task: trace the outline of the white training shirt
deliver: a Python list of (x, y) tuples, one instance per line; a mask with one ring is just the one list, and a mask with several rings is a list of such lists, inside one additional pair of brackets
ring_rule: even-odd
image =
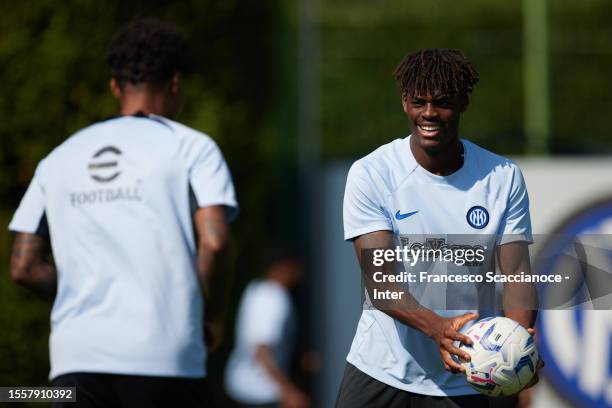
[(274, 360), (282, 371), (287, 373), (291, 355), (293, 339), (295, 329), (292, 318), (293, 310), (287, 289), (278, 283), (271, 280), (263, 280), (250, 283), (245, 290), (239, 307), (236, 325), (235, 346), (227, 365), (225, 375), (225, 384), (228, 394), (237, 402), (248, 404), (265, 404), (278, 402), (280, 398), (280, 390), (277, 384), (268, 374), (264, 367), (256, 360), (255, 355), (256, 348), (261, 345), (270, 347)]
[[(477, 240), (482, 235), (480, 244), (491, 251), (498, 245), (515, 241), (532, 241), (528, 197), (523, 177), (518, 167), (512, 161), (492, 153), (468, 141), (462, 140), (464, 147), (464, 165), (450, 176), (437, 176), (422, 168), (415, 160), (407, 137), (384, 145), (353, 164), (348, 175), (344, 199), (344, 234), (346, 241), (374, 231), (388, 230), (399, 236), (416, 237), (427, 234), (465, 234)], [(421, 332), (401, 323), (381, 311), (370, 308), (362, 313), (347, 361), (371, 377), (396, 388), (420, 394), (437, 396), (475, 394), (475, 390), (468, 385), (463, 375), (450, 373), (444, 370), (436, 343)], [(464, 283), (453, 288), (458, 298), (473, 295), (474, 284)], [(440, 316), (451, 317), (476, 310), (441, 310), (432, 307)], [(482, 213), (472, 211), (475, 206), (486, 210), (486, 216), (478, 218)]]
[(34, 233), (47, 221), (58, 277), (58, 289), (51, 315), (50, 357), (51, 361), (50, 379), (70, 372), (83, 372), (180, 377), (205, 377), (206, 351), (203, 342), (203, 301), (196, 273), (196, 252), (191, 209), (215, 205), (227, 206), (231, 218), (235, 215), (237, 204), (230, 173), (218, 147), (208, 136), (173, 121), (157, 116), (121, 116), (95, 124), (75, 133), (39, 163), (32, 181), (8, 228), (12, 231)]

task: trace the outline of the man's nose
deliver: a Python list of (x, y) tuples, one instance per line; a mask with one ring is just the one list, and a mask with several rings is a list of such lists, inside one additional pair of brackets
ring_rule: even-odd
[(433, 118), (437, 116), (437, 112), (435, 108), (432, 103), (426, 103), (424, 108), (423, 115), (424, 118)]

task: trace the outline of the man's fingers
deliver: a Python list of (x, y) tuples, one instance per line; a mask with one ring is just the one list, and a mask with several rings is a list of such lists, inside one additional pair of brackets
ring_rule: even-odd
[(457, 331), (453, 330), (447, 330), (449, 331), (445, 332), (445, 336), (453, 340), (461, 342), (465, 344), (471, 345), (473, 344), (473, 340), (469, 337)]
[(456, 318), (456, 330), (459, 330), (466, 323), (471, 320), (475, 320), (480, 316), (476, 313), (467, 313), (465, 314), (460, 316)]
[(525, 389), (528, 388), (530, 388), (537, 384), (539, 381), (539, 377), (537, 373), (536, 373), (531, 380), (525, 387)]
[(462, 372), (466, 370), (459, 364), (454, 360), (452, 359), (451, 355), (447, 350), (441, 349), (440, 351), (444, 365), (449, 367), (450, 368), (446, 368), (453, 373)]
[(471, 358), (470, 354), (456, 347), (451, 344), (450, 344), (446, 346), (446, 350), (452, 355), (455, 355), (467, 361), (469, 361)]
[(541, 359), (539, 359), (536, 365), (536, 371), (530, 382), (522, 389), (527, 389), (532, 387), (538, 383), (539, 381), (539, 376), (537, 370), (541, 369), (544, 365), (544, 361)]

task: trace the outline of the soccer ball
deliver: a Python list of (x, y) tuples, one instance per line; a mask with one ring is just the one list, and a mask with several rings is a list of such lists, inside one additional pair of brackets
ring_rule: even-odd
[(470, 354), (471, 358), (470, 362), (462, 361), (468, 383), (480, 393), (491, 396), (506, 396), (515, 394), (525, 387), (531, 380), (535, 373), (538, 359), (538, 352), (533, 338), (524, 327), (512, 319), (501, 317), (490, 317), (478, 321), (466, 330), (465, 334), (472, 339), (473, 345), (460, 344), (460, 348)]

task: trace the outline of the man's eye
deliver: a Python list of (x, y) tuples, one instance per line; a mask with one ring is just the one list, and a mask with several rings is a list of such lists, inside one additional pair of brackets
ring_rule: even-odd
[(452, 104), (449, 103), (451, 102), (447, 100), (439, 100), (441, 101), (436, 101), (436, 103), (435, 104), (440, 107), (448, 107)]
[(421, 100), (411, 100), (411, 104), (414, 105), (419, 106), (423, 105), (423, 101)]

